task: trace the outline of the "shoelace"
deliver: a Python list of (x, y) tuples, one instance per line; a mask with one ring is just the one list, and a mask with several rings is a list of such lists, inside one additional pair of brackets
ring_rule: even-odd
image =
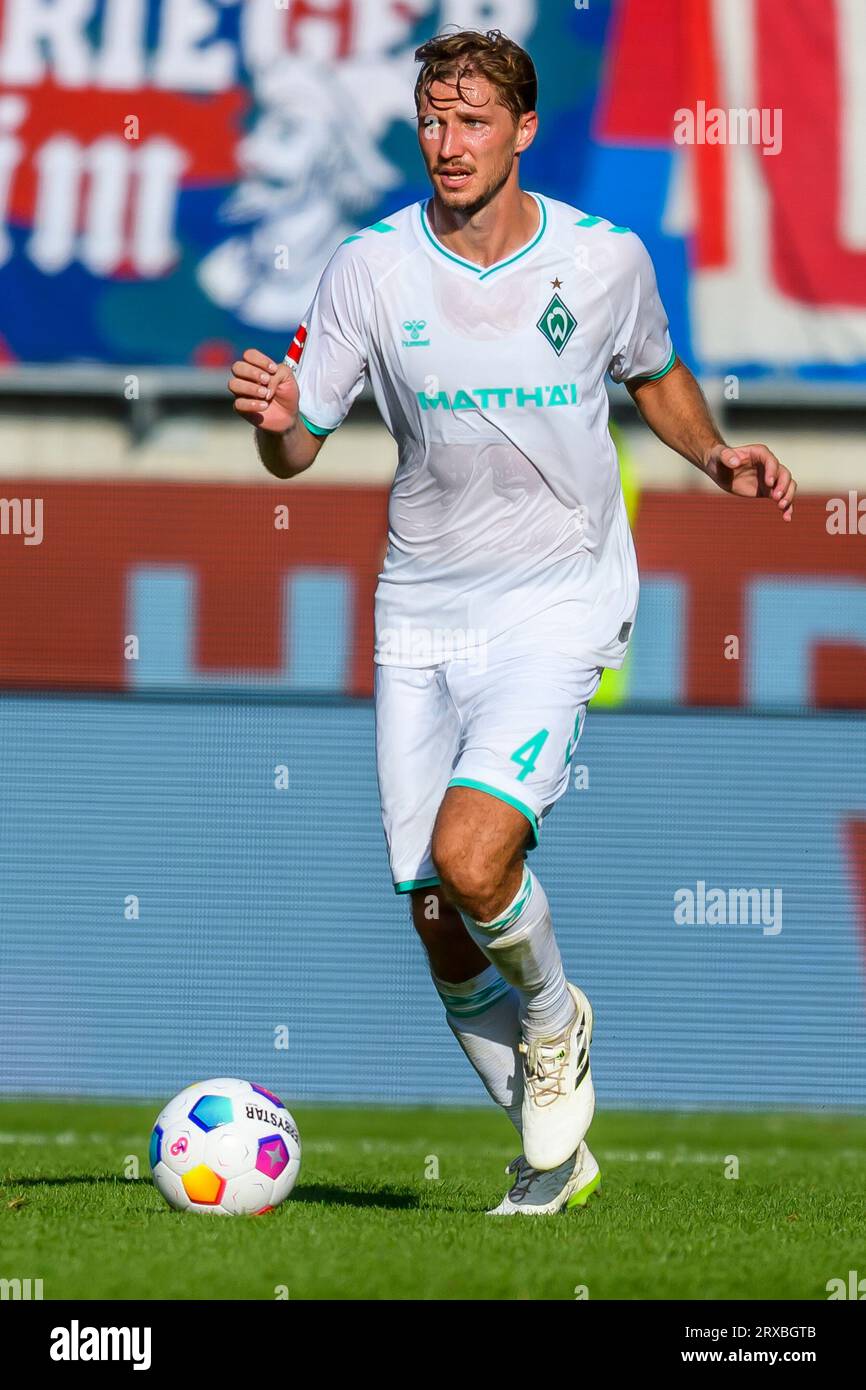
[(540, 1105), (551, 1102), (564, 1093), (564, 1073), (568, 1058), (568, 1048), (563, 1044), (534, 1041), (528, 1044), (521, 1043), (518, 1048), (525, 1056), (525, 1082), (531, 1089), (535, 1103)]

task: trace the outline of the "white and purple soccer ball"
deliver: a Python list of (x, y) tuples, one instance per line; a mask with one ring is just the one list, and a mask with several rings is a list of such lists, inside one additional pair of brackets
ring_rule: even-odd
[(171, 1100), (157, 1118), (150, 1140), (150, 1160), (156, 1187), (173, 1209), (231, 1215), (265, 1214), (281, 1204), (292, 1193), (301, 1165), (301, 1146), (297, 1126), (289, 1112), (276, 1095), (245, 1080), (218, 1078), (190, 1085)]

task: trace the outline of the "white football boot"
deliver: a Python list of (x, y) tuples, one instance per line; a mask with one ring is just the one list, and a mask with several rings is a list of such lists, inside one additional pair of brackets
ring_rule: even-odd
[(594, 1114), (595, 1100), (589, 1060), (589, 1047), (592, 1035), (593, 1013), (588, 1000), (580, 989), (570, 983), (568, 987), (576, 1006), (575, 1018), (571, 1025), (555, 1037), (520, 1043), (518, 1048), (524, 1059), (524, 1092), (522, 1106), (522, 1131), (525, 1156), (532, 1168), (543, 1172), (557, 1169), (576, 1153), (589, 1128)]
[(498, 1206), (486, 1214), (492, 1216), (530, 1215), (547, 1215), (584, 1205), (600, 1185), (601, 1177), (598, 1163), (583, 1141), (576, 1153), (554, 1170), (540, 1171), (533, 1169), (522, 1154), (505, 1168), (507, 1173), (516, 1175), (513, 1184)]

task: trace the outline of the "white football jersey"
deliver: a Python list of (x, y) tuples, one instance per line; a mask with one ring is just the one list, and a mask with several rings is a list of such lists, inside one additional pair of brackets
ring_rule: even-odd
[(302, 419), (313, 433), (328, 434), (342, 423), (368, 374), (381, 415), (398, 445), (399, 462), (390, 494), (388, 548), (375, 596), (376, 662), (420, 667), (465, 654), (532, 619), (540, 638), (600, 666), (621, 666), (638, 604), (637, 566), (608, 419), (605, 372), (618, 381), (662, 376), (676, 361), (651, 261), (640, 239), (627, 229), (535, 193), (540, 225), (528, 244), (486, 269), (447, 250), (432, 231), (425, 198), (346, 239), (330, 258), (305, 319), (306, 335), (297, 368)]

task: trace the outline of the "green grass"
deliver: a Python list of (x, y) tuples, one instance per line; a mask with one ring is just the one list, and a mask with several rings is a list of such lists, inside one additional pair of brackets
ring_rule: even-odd
[[(290, 1298), (395, 1298), (574, 1299), (576, 1286), (587, 1285), (590, 1298), (826, 1299), (826, 1280), (856, 1269), (866, 1277), (866, 1118), (841, 1116), (601, 1114), (590, 1137), (602, 1169), (603, 1189), (584, 1209), (545, 1219), (490, 1220), (482, 1214), (505, 1190), (504, 1164), (517, 1152), (509, 1125), (497, 1113), (478, 1110), (294, 1109), (304, 1144), (304, 1163), (296, 1192), (279, 1211), (260, 1218), (228, 1219), (173, 1213), (148, 1178), (147, 1139), (158, 1106), (41, 1101), (0, 1103), (0, 1278), (43, 1278), (45, 1298), (274, 1298), (277, 1286), (287, 1286)], [(739, 1158), (739, 1179), (724, 1177), (726, 1155)], [(439, 1179), (424, 1177), (432, 1156), (438, 1160)], [(140, 1177), (126, 1177), (131, 1155), (138, 1160)]]

